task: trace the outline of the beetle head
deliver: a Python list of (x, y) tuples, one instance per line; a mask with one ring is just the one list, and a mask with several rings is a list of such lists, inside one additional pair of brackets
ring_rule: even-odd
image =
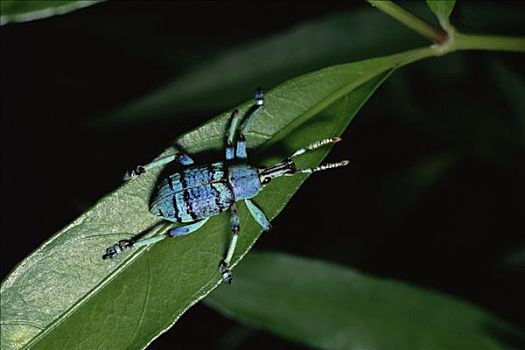
[(297, 169), (296, 165), (293, 161), (292, 158), (299, 156), (308, 152), (313, 151), (323, 146), (333, 144), (341, 141), (341, 138), (336, 136), (331, 138), (323, 139), (315, 142), (297, 150), (292, 155), (281, 162), (269, 167), (258, 168), (258, 173), (260, 181), (263, 187), (274, 178), (285, 176), (290, 176), (301, 173), (304, 174), (311, 174), (317, 172), (349, 165), (349, 161), (345, 160), (334, 163), (326, 163), (318, 166), (301, 169)]
[(296, 168), (296, 164), (290, 159), (292, 158), (288, 158), (272, 166), (259, 168), (258, 169), (260, 183), (264, 186), (270, 182), (274, 178), (285, 176), (291, 176), (295, 174), (297, 169)]

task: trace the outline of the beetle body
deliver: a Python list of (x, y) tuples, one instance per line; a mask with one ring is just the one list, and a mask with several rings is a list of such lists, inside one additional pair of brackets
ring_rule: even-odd
[(268, 167), (255, 167), (248, 164), (247, 145), (245, 135), (256, 116), (264, 110), (264, 91), (258, 87), (255, 94), (255, 104), (248, 109), (245, 120), (241, 126), (239, 136), (234, 147), (234, 136), (240, 121), (241, 115), (238, 110), (233, 112), (230, 126), (227, 133), (225, 155), (225, 160), (203, 165), (195, 165), (193, 159), (183, 152), (178, 153), (157, 159), (126, 174), (125, 179), (131, 179), (151, 169), (176, 161), (183, 166), (181, 170), (171, 174), (160, 181), (155, 194), (151, 199), (150, 212), (167, 220), (183, 224), (170, 229), (164, 234), (132, 240), (122, 240), (106, 249), (103, 259), (111, 259), (126, 249), (134, 247), (147, 246), (169, 237), (175, 237), (189, 234), (199, 229), (210, 217), (227, 210), (231, 213), (230, 224), (233, 235), (225, 257), (220, 264), (219, 269), (224, 282), (230, 283), (232, 279), (230, 265), (240, 231), (240, 222), (236, 205), (236, 201), (243, 201), (254, 220), (267, 232), (271, 227), (270, 223), (263, 211), (251, 201), (272, 179), (284, 176), (292, 176), (296, 174), (308, 174), (347, 165), (348, 161), (326, 164), (311, 168), (297, 169), (292, 158), (327, 145), (340, 141), (340, 137), (333, 137), (315, 142), (297, 150), (291, 156), (276, 164)]
[(216, 162), (206, 165), (192, 165), (168, 176), (160, 182), (150, 206), (150, 212), (169, 220), (184, 223), (192, 222), (213, 216), (229, 209), (235, 201), (252, 198), (258, 194), (262, 188), (259, 178), (257, 168), (244, 163), (233, 164), (222, 162)]

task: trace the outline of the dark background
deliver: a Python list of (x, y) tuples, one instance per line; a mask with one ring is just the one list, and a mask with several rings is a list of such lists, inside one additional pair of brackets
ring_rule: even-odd
[[(466, 52), (414, 64), (395, 73), (361, 110), (330, 157), (352, 159), (348, 172), (328, 172), (311, 178), (273, 224), (274, 230), (259, 241), (255, 249), (271, 249), (335, 261), (378, 276), (393, 278), (445, 292), (477, 304), (516, 324), (525, 325), (524, 303), (525, 135), (524, 95), (517, 106), (502, 85), (501, 67), (522, 80), (525, 68), (518, 54)], [(157, 89), (217, 53), (276, 34), (300, 24), (339, 12), (360, 10), (367, 4), (342, 2), (270, 3), (265, 2), (231, 3), (106, 2), (62, 16), (1, 27), (1, 270), (3, 279), (19, 261), (108, 192), (120, 184), (123, 171), (155, 156), (178, 136), (232, 105), (182, 112), (185, 116), (97, 126), (90, 121), (111, 115), (111, 111)], [(302, 348), (267, 333), (246, 328), (199, 304), (186, 313), (173, 329), (153, 343), (152, 347), (179, 346), (222, 348), (247, 348), (270, 347)], [(460, 5), (453, 16), (457, 27), (515, 35), (525, 34), (524, 26), (513, 16), (524, 4), (484, 2), (472, 9), (479, 14), (477, 24)], [(249, 99), (253, 86), (246, 84), (246, 93), (234, 101), (235, 105)], [(277, 83), (269, 79), (260, 83), (270, 88)]]

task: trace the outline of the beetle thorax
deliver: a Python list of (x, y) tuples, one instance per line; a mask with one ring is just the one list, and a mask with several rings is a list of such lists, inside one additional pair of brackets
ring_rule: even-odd
[(251, 198), (257, 195), (261, 191), (262, 187), (259, 178), (258, 173), (256, 168), (251, 166), (247, 164), (234, 164), (229, 166), (228, 171), (228, 180), (231, 186), (236, 201), (239, 200)]

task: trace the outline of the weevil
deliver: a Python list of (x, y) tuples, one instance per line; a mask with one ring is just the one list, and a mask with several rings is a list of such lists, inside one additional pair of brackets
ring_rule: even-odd
[[(275, 178), (300, 174), (308, 174), (344, 166), (348, 164), (347, 160), (334, 163), (327, 163), (316, 167), (297, 169), (293, 158), (327, 145), (339, 142), (342, 138), (334, 137), (317, 141), (295, 151), (292, 155), (275, 165), (258, 167), (247, 164), (247, 142), (245, 136), (255, 118), (264, 110), (265, 94), (261, 88), (257, 88), (254, 95), (255, 103), (248, 110), (243, 118), (238, 110), (233, 111), (226, 137), (225, 160), (202, 165), (195, 164), (193, 160), (183, 152), (161, 158), (143, 166), (139, 165), (124, 176), (127, 181), (153, 169), (175, 161), (183, 166), (182, 170), (168, 175), (159, 182), (156, 193), (151, 200), (150, 209), (151, 213), (171, 222), (187, 224), (170, 229), (162, 235), (134, 240), (122, 240), (107, 249), (102, 259), (111, 259), (125, 250), (134, 247), (146, 246), (170, 237), (176, 237), (192, 233), (204, 225), (209, 218), (227, 210), (231, 212), (230, 221), (232, 235), (231, 242), (224, 258), (219, 265), (219, 271), (224, 282), (230, 284), (233, 277), (229, 266), (234, 253), (240, 231), (240, 221), (237, 211), (236, 201), (244, 201), (250, 213), (266, 232), (271, 226), (263, 211), (250, 200), (257, 195)], [(234, 137), (242, 118), (244, 120), (240, 126), (239, 136), (234, 147)]]

